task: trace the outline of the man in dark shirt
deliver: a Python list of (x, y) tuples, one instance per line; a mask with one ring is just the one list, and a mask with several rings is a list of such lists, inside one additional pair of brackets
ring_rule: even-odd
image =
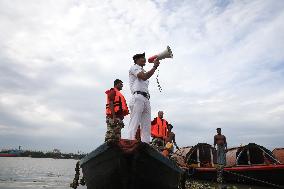
[(227, 143), (226, 138), (225, 136), (221, 134), (221, 128), (217, 128), (217, 133), (214, 137), (214, 149), (217, 144), (217, 162), (220, 166), (221, 165), (225, 166), (226, 164), (226, 157)]
[(168, 129), (167, 139), (166, 137), (165, 141), (166, 145), (167, 143), (171, 143), (174, 144), (177, 149), (179, 149), (179, 148), (176, 143), (175, 138), (175, 133), (173, 132), (172, 131), (173, 126), (170, 124), (169, 123), (167, 127)]
[(166, 145), (165, 146), (162, 152), (162, 153), (165, 157), (169, 157), (173, 154), (174, 148), (173, 144), (174, 146), (175, 144), (175, 146), (178, 150), (179, 148), (176, 143), (175, 138), (175, 133), (173, 132), (172, 131), (173, 126), (170, 124), (168, 124), (167, 127), (168, 131), (167, 132), (167, 136), (165, 140)]

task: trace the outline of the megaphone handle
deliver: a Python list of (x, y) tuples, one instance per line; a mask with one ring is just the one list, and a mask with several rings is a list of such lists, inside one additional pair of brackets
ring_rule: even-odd
[(162, 88), (160, 84), (158, 79), (159, 75), (159, 67), (158, 70), (156, 78), (157, 83), (159, 91), (160, 93), (162, 90)]

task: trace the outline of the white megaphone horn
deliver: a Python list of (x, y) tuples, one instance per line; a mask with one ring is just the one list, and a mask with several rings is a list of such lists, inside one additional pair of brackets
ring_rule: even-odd
[(159, 60), (161, 60), (167, 58), (173, 58), (173, 55), (171, 50), (169, 46), (167, 46), (166, 50), (165, 50), (158, 54), (150, 57), (149, 59), (148, 57), (148, 62), (151, 63), (153, 63), (156, 58)]

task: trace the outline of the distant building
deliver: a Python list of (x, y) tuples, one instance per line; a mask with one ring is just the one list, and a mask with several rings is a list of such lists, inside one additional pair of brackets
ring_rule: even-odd
[(61, 151), (58, 149), (54, 149), (53, 152), (55, 154), (61, 154)]

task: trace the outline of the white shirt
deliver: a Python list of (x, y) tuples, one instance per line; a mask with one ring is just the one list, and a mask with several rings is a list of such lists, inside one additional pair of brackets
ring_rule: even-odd
[(142, 71), (145, 72), (145, 70), (140, 66), (136, 64), (135, 64), (130, 68), (129, 73), (129, 83), (131, 92), (133, 95), (135, 91), (140, 91), (149, 93), (148, 88), (149, 82), (148, 80), (144, 81), (144, 80), (138, 78), (137, 75), (139, 73)]

